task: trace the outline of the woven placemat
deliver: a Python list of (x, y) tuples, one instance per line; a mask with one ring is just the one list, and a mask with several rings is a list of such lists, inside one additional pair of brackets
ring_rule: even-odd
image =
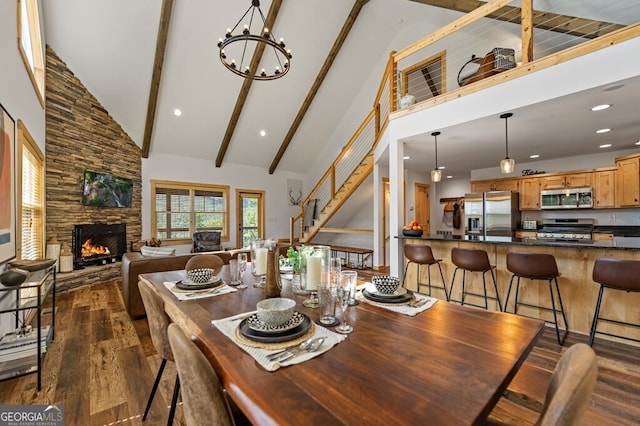
[(251, 347), (263, 349), (273, 350), (282, 349), (292, 346), (298, 345), (313, 336), (315, 332), (315, 325), (312, 320), (309, 330), (303, 335), (295, 339), (282, 342), (272, 343), (268, 343), (255, 341), (251, 340), (240, 334), (239, 327), (236, 327), (234, 337), (237, 343)]
[(382, 307), (396, 306), (400, 306), (407, 305), (416, 301), (415, 295), (410, 299), (404, 302), (398, 303), (386, 303), (374, 301), (370, 299), (369, 300), (366, 296), (362, 295), (362, 300), (372, 305)]

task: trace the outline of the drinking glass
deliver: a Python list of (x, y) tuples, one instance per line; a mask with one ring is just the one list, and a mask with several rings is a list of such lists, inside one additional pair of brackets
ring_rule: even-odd
[(241, 275), (239, 265), (239, 261), (236, 259), (230, 259), (229, 262), (230, 277), (230, 281), (229, 284), (232, 285), (238, 285), (242, 283)]
[(266, 280), (267, 259), (268, 251), (265, 240), (261, 239), (257, 239), (251, 242), (251, 273), (255, 278), (254, 287), (259, 288), (264, 288)]
[(336, 327), (336, 331), (343, 334), (347, 334), (353, 332), (353, 327), (347, 323), (347, 310), (349, 303), (352, 288), (355, 288), (357, 277), (357, 271), (342, 271), (340, 275), (339, 283), (337, 289), (338, 300), (342, 309), (342, 320), (340, 325)]
[(341, 269), (341, 260), (340, 258), (332, 257), (330, 261), (330, 283), (333, 285), (337, 285), (339, 280)]
[(241, 282), (243, 280), (243, 276), (246, 270), (248, 260), (247, 257), (247, 253), (241, 252), (237, 254), (237, 258), (240, 277)]

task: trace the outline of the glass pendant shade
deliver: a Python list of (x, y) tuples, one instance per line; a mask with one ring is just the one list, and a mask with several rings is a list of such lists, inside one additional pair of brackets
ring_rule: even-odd
[(442, 171), (437, 169), (435, 169), (431, 171), (431, 180), (434, 182), (440, 182), (442, 178)]
[(504, 174), (509, 174), (514, 172), (515, 164), (515, 160), (510, 158), (506, 158), (502, 160), (501, 159), (500, 165), (501, 173)]
[(508, 130), (507, 123), (508, 119), (514, 115), (511, 113), (505, 113), (500, 116), (500, 118), (505, 120), (505, 148), (506, 154), (504, 159), (500, 163), (500, 169), (502, 174), (509, 174), (514, 172), (515, 168), (515, 160), (510, 158), (509, 159), (508, 144)]

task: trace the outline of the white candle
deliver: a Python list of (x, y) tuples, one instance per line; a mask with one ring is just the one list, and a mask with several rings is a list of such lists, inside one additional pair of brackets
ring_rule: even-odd
[(307, 290), (311, 290), (313, 291), (317, 290), (318, 285), (321, 281), (322, 265), (322, 258), (312, 256), (307, 258)]
[(255, 249), (256, 260), (255, 258), (256, 265), (255, 267), (256, 275), (266, 275), (266, 269), (268, 249), (264, 247), (260, 247)]

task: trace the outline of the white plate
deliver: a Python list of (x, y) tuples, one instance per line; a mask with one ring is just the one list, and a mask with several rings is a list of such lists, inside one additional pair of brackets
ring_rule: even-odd
[(304, 321), (305, 317), (304, 315), (296, 311), (295, 311), (290, 319), (285, 323), (281, 325), (277, 326), (269, 326), (262, 321), (261, 321), (259, 317), (255, 314), (247, 318), (246, 322), (249, 327), (254, 330), (264, 333), (279, 333), (287, 331), (292, 329), (300, 325)]
[(398, 287), (398, 289), (393, 293), (387, 294), (378, 292), (378, 291), (373, 283), (367, 283), (367, 284), (365, 288), (368, 292), (376, 296), (386, 298), (394, 298), (402, 296), (406, 294), (407, 292), (406, 288), (402, 287)]

